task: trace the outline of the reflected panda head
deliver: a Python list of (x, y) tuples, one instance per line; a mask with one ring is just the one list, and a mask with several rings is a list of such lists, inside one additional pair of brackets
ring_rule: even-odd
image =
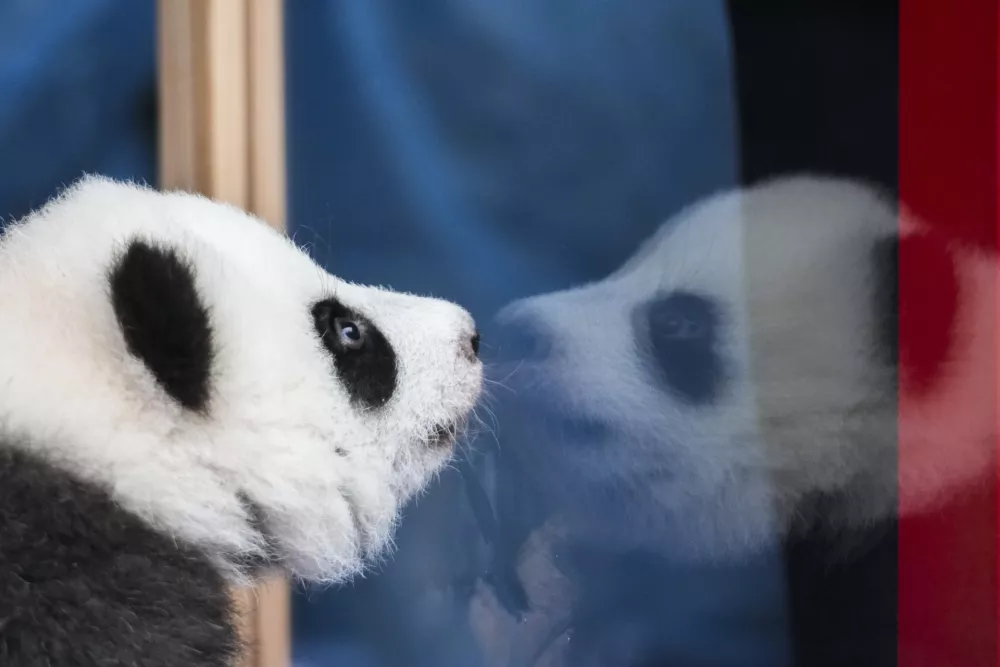
[[(645, 544), (667, 541), (699, 558), (743, 553), (784, 537), (821, 497), (825, 523), (848, 528), (895, 515), (898, 507), (919, 512), (976, 477), (987, 466), (995, 414), (993, 380), (993, 261), (926, 229), (907, 212), (862, 183), (797, 176), (723, 194), (700, 201), (667, 223), (618, 271), (597, 283), (517, 301), (498, 314), (496, 339), (504, 358), (496, 372), (513, 390), (500, 454), (518, 459), (537, 476), (550, 475), (566, 506), (596, 506), (578, 513), (583, 523), (608, 537)], [(919, 263), (903, 304), (897, 286), (900, 256)], [(619, 517), (599, 519), (593, 512), (607, 511), (617, 497)], [(924, 335), (898, 338), (901, 312), (905, 330)], [(922, 297), (933, 298), (934, 308), (916, 308)]]
[(402, 505), (439, 471), (451, 455), (453, 439), (478, 398), (482, 381), (476, 330), (470, 314), (451, 303), (347, 283), (323, 271), (285, 237), (237, 209), (190, 194), (161, 192), (89, 177), (34, 214), (4, 231), (0, 252), (0, 446), (19, 446), (108, 491), (119, 503), (159, 529), (206, 550), (227, 573), (241, 579), (253, 564), (276, 565), (309, 580), (338, 581), (358, 572), (387, 546)]

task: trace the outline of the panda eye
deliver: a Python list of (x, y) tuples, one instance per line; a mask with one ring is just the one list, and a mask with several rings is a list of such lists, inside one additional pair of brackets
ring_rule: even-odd
[(664, 321), (657, 324), (656, 330), (658, 335), (668, 339), (679, 340), (691, 340), (703, 338), (707, 332), (707, 328), (703, 322), (680, 315), (669, 315)]
[(674, 294), (654, 304), (650, 309), (649, 316), (650, 327), (654, 338), (662, 341), (687, 342), (705, 341), (711, 337), (714, 319), (712, 309), (705, 300), (693, 295), (683, 294)]
[(333, 329), (339, 343), (345, 350), (358, 350), (363, 347), (366, 339), (366, 330), (364, 325), (360, 322), (345, 318), (335, 318), (333, 325)]
[(662, 296), (640, 308), (636, 315), (642, 318), (635, 323), (654, 376), (663, 387), (690, 404), (704, 404), (712, 400), (724, 380), (723, 364), (716, 347), (721, 314), (716, 303), (699, 295), (687, 292), (677, 291)]
[(336, 378), (347, 391), (352, 402), (368, 409), (380, 408), (393, 397), (398, 381), (397, 357), (394, 349), (376, 323), (332, 297), (327, 297), (311, 306), (314, 331), (331, 361)]

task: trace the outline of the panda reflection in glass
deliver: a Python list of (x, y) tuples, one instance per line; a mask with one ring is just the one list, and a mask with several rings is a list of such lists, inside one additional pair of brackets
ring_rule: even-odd
[[(619, 270), (599, 282), (517, 301), (500, 312), (488, 335), (500, 358), (486, 361), (509, 391), (498, 392), (499, 445), (479, 460), (470, 498), (491, 555), (468, 606), (470, 622), (490, 667), (634, 667), (649, 665), (894, 665), (897, 651), (895, 521), (935, 510), (991, 479), (995, 420), (995, 257), (948, 237), (947, 228), (931, 227), (864, 182), (791, 175), (706, 198), (669, 220)], [(901, 312), (898, 285), (900, 255), (920, 267)], [(899, 338), (902, 317), (907, 331), (924, 335)], [(933, 305), (916, 306), (914, 292)]]

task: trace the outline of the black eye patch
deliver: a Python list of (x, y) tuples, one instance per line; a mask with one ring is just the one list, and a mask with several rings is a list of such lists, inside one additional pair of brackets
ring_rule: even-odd
[(332, 297), (316, 303), (311, 310), (316, 331), (326, 349), (330, 353), (338, 376), (347, 390), (352, 401), (368, 408), (377, 408), (386, 404), (394, 393), (397, 383), (397, 358), (392, 346), (374, 323)]
[(634, 326), (639, 346), (652, 363), (654, 376), (672, 393), (691, 404), (707, 404), (717, 396), (723, 380), (722, 363), (716, 348), (720, 317), (718, 309), (712, 301), (693, 293), (676, 291), (649, 302), (638, 308), (634, 316)]

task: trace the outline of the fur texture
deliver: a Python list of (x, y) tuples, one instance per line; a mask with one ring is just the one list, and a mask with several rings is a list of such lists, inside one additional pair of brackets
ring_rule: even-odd
[[(401, 508), (450, 459), (451, 440), (480, 396), (483, 368), (472, 350), (477, 336), (471, 315), (452, 303), (347, 283), (323, 271), (285, 237), (238, 209), (191, 194), (160, 192), (90, 176), (6, 231), (0, 243), (0, 449), (5, 461), (24, 455), (23, 474), (41, 479), (52, 472), (55, 488), (77, 488), (70, 502), (29, 513), (13, 510), (28, 532), (46, 537), (35, 516), (68, 514), (50, 536), (53, 554), (34, 554), (58, 562), (62, 540), (79, 539), (105, 551), (104, 536), (134, 527), (136, 556), (159, 568), (155, 547), (143, 551), (145, 541), (179, 544), (167, 561), (191, 557), (212, 565), (202, 584), (217, 576), (242, 584), (255, 574), (250, 564), (279, 566), (295, 577), (321, 582), (344, 581), (386, 552)], [(0, 626), (0, 644), (9, 652), (40, 640), (44, 627)], [(51, 586), (86, 587), (92, 573), (53, 569)], [(68, 520), (76, 505), (113, 512), (92, 527)], [(22, 563), (0, 542), (0, 578), (21, 577)], [(83, 612), (83, 598), (69, 602), (68, 614)], [(38, 589), (35, 605), (57, 604)], [(116, 549), (131, 549), (128, 536), (116, 540)], [(112, 641), (95, 630), (89, 642)]]
[(231, 665), (240, 648), (223, 579), (205, 554), (156, 530), (112, 500), (107, 491), (58, 468), (29, 452), (28, 448), (0, 446), (0, 541), (3, 561), (0, 565), (0, 663), (8, 667), (34, 667), (38, 665), (90, 665), (170, 667), (181, 665), (220, 667)]

